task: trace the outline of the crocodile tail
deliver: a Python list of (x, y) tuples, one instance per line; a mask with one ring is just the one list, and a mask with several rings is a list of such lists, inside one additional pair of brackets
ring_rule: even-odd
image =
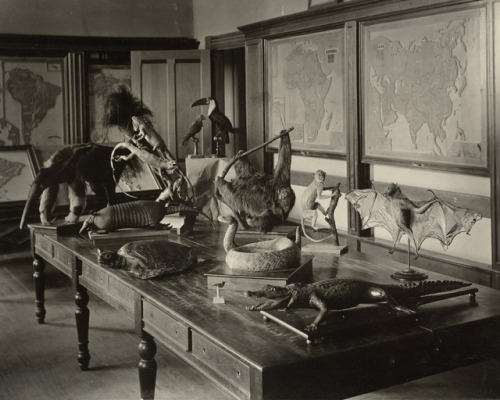
[(386, 287), (390, 293), (397, 296), (399, 295), (407, 297), (413, 297), (426, 295), (450, 291), (466, 287), (471, 285), (471, 283), (459, 281), (445, 280), (441, 281), (440, 280), (436, 281), (424, 281), (417, 284), (393, 285)]

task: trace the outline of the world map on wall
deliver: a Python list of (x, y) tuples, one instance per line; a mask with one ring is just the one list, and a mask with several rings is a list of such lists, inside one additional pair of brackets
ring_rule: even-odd
[(486, 69), (486, 60), (483, 30), (484, 10), (477, 9), (459, 13), (419, 18), (410, 23), (406, 21), (383, 24), (370, 28), (365, 54), (365, 148), (366, 154), (404, 158), (409, 157), (416, 160), (457, 163), (481, 166), (486, 163)]
[(271, 41), (269, 51), (270, 56), (269, 93), (270, 135), (273, 136), (283, 129), (294, 126), (291, 136), (295, 148), (318, 149), (345, 152), (343, 86), (343, 31), (330, 31)]

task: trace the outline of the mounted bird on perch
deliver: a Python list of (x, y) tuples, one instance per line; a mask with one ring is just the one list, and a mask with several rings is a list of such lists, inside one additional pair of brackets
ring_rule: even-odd
[(202, 130), (203, 126), (203, 121), (206, 119), (204, 115), (201, 114), (196, 117), (191, 126), (189, 130), (184, 136), (182, 142), (182, 146), (186, 146), (190, 139), (193, 141), (194, 145), (194, 150), (193, 155), (198, 155), (198, 145), (199, 139), (195, 136)]
[(219, 144), (224, 141), (227, 145), (230, 142), (229, 137), (229, 132), (236, 133), (229, 118), (219, 109), (218, 104), (216, 99), (209, 97), (199, 99), (192, 103), (191, 107), (203, 105), (208, 105), (207, 115), (211, 122), (213, 122), (217, 127), (218, 131), (214, 139), (217, 144), (217, 156), (220, 152)]

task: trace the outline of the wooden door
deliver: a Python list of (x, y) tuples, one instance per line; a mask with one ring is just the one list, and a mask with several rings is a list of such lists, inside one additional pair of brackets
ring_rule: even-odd
[[(132, 51), (131, 59), (132, 92), (137, 96), (153, 111), (155, 118), (155, 127), (165, 141), (170, 151), (178, 160), (182, 160), (189, 154), (193, 154), (193, 144), (191, 140), (186, 147), (182, 146), (182, 138), (188, 131), (195, 117), (200, 114), (207, 115), (207, 106), (197, 106), (192, 108), (191, 104), (197, 99), (210, 96), (210, 50), (177, 50), (175, 51)], [(197, 136), (199, 140), (199, 152), (206, 155), (212, 154), (211, 123), (205, 119), (204, 128)]]

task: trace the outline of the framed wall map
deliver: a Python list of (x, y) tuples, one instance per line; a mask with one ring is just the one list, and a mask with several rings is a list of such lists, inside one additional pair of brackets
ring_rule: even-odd
[[(284, 129), (293, 126), (294, 129), (291, 133), (293, 151), (305, 152), (311, 155), (323, 153), (334, 155), (345, 156), (346, 150), (346, 142), (344, 122), (344, 29), (338, 29), (321, 32), (266, 41), (267, 61), (267, 80), (268, 96), (266, 105), (268, 118), (267, 125), (268, 139), (274, 136)], [(269, 148), (277, 148), (277, 143), (273, 143)]]
[(117, 127), (104, 127), (102, 121), (104, 106), (107, 97), (111, 92), (116, 91), (121, 85), (131, 88), (131, 73), (129, 65), (114, 66), (112, 65), (89, 65), (89, 109), (90, 131), (90, 139), (95, 143), (103, 144), (110, 143), (118, 143), (124, 141), (124, 136)]
[(39, 164), (33, 146), (29, 145), (22, 145), (18, 146), (0, 146), (0, 204), (14, 202), (26, 201), (32, 183), (39, 169)]
[(37, 59), (0, 57), (0, 146), (19, 145), (32, 145), (36, 146), (53, 145), (60, 145), (64, 143), (63, 84), (62, 59)]
[(485, 7), (469, 7), (464, 9), (436, 14), (381, 22), (365, 23), (361, 25), (362, 43), (361, 64), (362, 134), (363, 162), (378, 162), (402, 164), (469, 173), (488, 174), (488, 112), (487, 28)]

